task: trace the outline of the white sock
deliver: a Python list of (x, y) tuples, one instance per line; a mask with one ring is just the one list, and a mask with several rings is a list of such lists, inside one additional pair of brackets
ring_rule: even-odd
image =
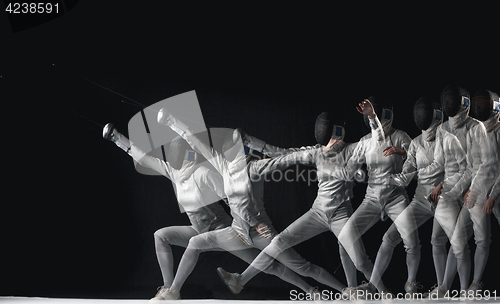
[(438, 246), (432, 246), (432, 252), (434, 263), (436, 274), (438, 286), (442, 286), (444, 278), (446, 266), (447, 254), (446, 249), (446, 245), (442, 245)]
[(159, 238), (155, 235), (154, 239), (155, 241), (155, 247), (157, 258), (160, 268), (162, 275), (165, 288), (170, 288), (173, 280), (173, 263), (174, 265), (172, 250), (170, 245)]
[(180, 291), (184, 283), (187, 278), (191, 273), (196, 265), (200, 252), (199, 250), (195, 249), (189, 245), (188, 245), (182, 257), (176, 274), (170, 289), (173, 291), (181, 292)]
[(382, 276), (389, 264), (391, 260), (394, 249), (394, 247), (384, 242), (382, 242), (377, 255), (374, 266), (372, 274), (370, 281), (380, 292), (386, 292), (387, 290), (382, 281)]
[(343, 267), (346, 277), (347, 282), (349, 287), (354, 287), (358, 286), (357, 281), (357, 270), (355, 266), (344, 247), (340, 244), (339, 245), (339, 252)]
[(444, 277), (442, 287), (443, 285), (443, 289), (448, 290), (451, 288), (451, 285), (455, 276), (457, 272), (457, 260), (453, 252), (452, 248), (450, 248), (448, 252)]
[(460, 280), (461, 290), (465, 290), (469, 287), (469, 283), (471, 268), (471, 259), (469, 254), (466, 254), (464, 259), (457, 259), (457, 269), (459, 276)]
[(406, 260), (408, 272), (408, 282), (410, 283), (415, 282), (420, 261), (420, 250), (416, 250), (418, 251), (411, 253), (413, 254), (407, 253), (407, 258)]
[(489, 246), (485, 247), (477, 246), (474, 258), (474, 274), (473, 283), (479, 284), (481, 281), (489, 255), (489, 250), (490, 250)]

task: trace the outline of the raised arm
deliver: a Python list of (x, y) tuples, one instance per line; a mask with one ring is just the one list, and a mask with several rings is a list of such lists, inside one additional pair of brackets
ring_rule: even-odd
[(186, 141), (192, 147), (195, 152), (199, 153), (205, 157), (219, 173), (223, 174), (223, 156), (217, 151), (211, 147), (208, 143), (201, 140), (191, 131), (187, 125), (170, 114), (168, 112), (164, 107), (158, 113), (158, 118), (157, 116), (158, 123), (165, 125), (169, 127)]
[(129, 139), (114, 128), (113, 124), (108, 123), (103, 129), (103, 138), (111, 141), (115, 143), (118, 147), (126, 152), (138, 163), (143, 166), (151, 169), (170, 179), (171, 179), (171, 169), (170, 165), (166, 162), (162, 160), (152, 156), (148, 155), (129, 141)]

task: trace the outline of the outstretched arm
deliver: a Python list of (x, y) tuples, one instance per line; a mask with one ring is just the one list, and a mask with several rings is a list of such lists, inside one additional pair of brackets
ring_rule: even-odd
[(121, 149), (128, 153), (136, 162), (145, 167), (147, 167), (165, 176), (170, 179), (171, 175), (171, 169), (168, 163), (155, 157), (148, 155), (129, 141), (129, 139), (114, 128), (113, 124), (108, 123), (103, 129), (103, 138), (109, 140), (113, 142)]

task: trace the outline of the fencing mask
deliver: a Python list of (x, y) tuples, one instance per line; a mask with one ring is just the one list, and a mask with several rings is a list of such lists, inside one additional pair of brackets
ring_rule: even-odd
[(476, 92), (472, 100), (474, 112), (477, 119), (484, 122), (489, 119), (491, 115), (499, 112), (500, 110), (499, 96), (495, 93), (488, 90), (482, 89)]
[(444, 113), (450, 117), (453, 117), (458, 114), (461, 108), (469, 108), (470, 104), (469, 101), (470, 95), (467, 90), (456, 85), (448, 84), (443, 90), (441, 94), (441, 102)]
[(172, 167), (177, 170), (181, 169), (185, 161), (195, 162), (197, 159), (197, 153), (193, 151), (189, 144), (181, 137), (176, 137), (169, 145), (167, 157), (167, 160)]
[(326, 146), (332, 137), (333, 133), (333, 129), (334, 125), (331, 117), (329, 113), (325, 112), (322, 112), (317, 118), (315, 124), (315, 137), (317, 142), (322, 145)]
[(420, 97), (414, 105), (413, 112), (415, 123), (420, 130), (427, 130), (431, 125), (435, 121), (442, 121), (443, 117), (442, 113), (439, 109), (434, 109), (434, 105), (432, 101), (424, 97)]

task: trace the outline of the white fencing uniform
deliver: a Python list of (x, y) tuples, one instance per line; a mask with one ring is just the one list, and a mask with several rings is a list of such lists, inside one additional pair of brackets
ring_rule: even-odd
[[(337, 166), (345, 167), (357, 144), (349, 144), (340, 151), (331, 153), (323, 151), (324, 146), (320, 145), (298, 148), (284, 149), (265, 144), (261, 152), (269, 156), (274, 157), (281, 155), (287, 155), (286, 161), (293, 157), (295, 163), (317, 167), (318, 189), (318, 194), (310, 210), (296, 220), (275, 237), (269, 246), (264, 249), (249, 267), (242, 274), (243, 279), (247, 281), (261, 270), (265, 269), (270, 263), (284, 251), (321, 233), (331, 230), (337, 237), (353, 211), (351, 204), (353, 182), (336, 179), (330, 175), (331, 169)], [(349, 286), (357, 286), (356, 269), (344, 248), (339, 243), (339, 250)], [(365, 260), (368, 265), (361, 267), (370, 271), (364, 275), (369, 279), (371, 275), (371, 262), (367, 256)], [(358, 242), (356, 250), (365, 251), (362, 242)]]
[[(400, 232), (404, 239), (429, 219), (433, 217), (436, 205), (428, 200), (429, 195), (438, 184), (442, 183), (444, 191), (449, 191), (466, 169), (466, 157), (457, 138), (449, 132), (437, 133), (435, 128), (433, 134), (424, 133), (412, 140), (402, 172), (393, 176), (391, 183), (401, 186), (407, 186), (418, 170), (418, 183), (413, 200), (410, 204), (399, 216), (391, 227), (391, 234)], [(444, 271), (446, 256), (446, 244), (448, 237), (435, 218), (434, 220), (431, 241), (434, 257), (443, 259), (441, 263), (435, 263), (438, 283), (440, 286), (444, 279)], [(405, 244), (406, 247), (410, 246), (420, 248), (419, 244)], [(429, 170), (429, 165), (434, 162), (438, 165)], [(436, 257), (441, 250), (445, 256)], [(433, 140), (424, 140), (429, 137)]]
[[(349, 180), (354, 176), (354, 172), (360, 167), (362, 163), (366, 163), (368, 172), (368, 185), (365, 197), (362, 203), (347, 222), (337, 238), (347, 251), (357, 268), (365, 274), (366, 269), (362, 269), (366, 259), (365, 253), (357, 251), (356, 242), (360, 242), (362, 235), (378, 221), (387, 215), (394, 221), (409, 204), (409, 200), (404, 188), (390, 185), (390, 175), (401, 172), (404, 160), (402, 156), (396, 155), (384, 156), (383, 150), (391, 145), (407, 151), (412, 139), (404, 132), (391, 127), (382, 129), (380, 121), (376, 118), (369, 121), (373, 132), (363, 137), (358, 144), (346, 168), (337, 168), (332, 171), (333, 177)], [(379, 291), (385, 291), (381, 278), (381, 274), (386, 269), (380, 269), (378, 277), (374, 278), (378, 263), (375, 264), (370, 282), (376, 286)], [(388, 245), (394, 247), (400, 242), (400, 237), (394, 236), (391, 240), (391, 235), (387, 234), (383, 239)], [(417, 238), (414, 233), (408, 237)], [(405, 244), (411, 241), (404, 239)], [(410, 243), (418, 243), (417, 239)]]
[[(474, 166), (470, 169), (471, 173), (468, 177), (473, 180), (469, 181), (459, 181), (465, 184), (471, 183), (470, 190), (464, 206), (461, 210), (451, 241), (457, 259), (465, 259), (464, 255), (470, 255), (467, 242), (470, 236), (468, 227), (472, 224), (473, 228), (476, 246), (476, 250), (474, 262), (474, 277), (473, 284), (479, 284), (485, 267), (491, 241), (491, 217), (487, 214), (483, 212), (483, 208), (496, 179), (500, 173), (499, 151), (500, 139), (500, 123), (498, 123), (498, 117), (500, 114), (496, 113), (490, 117), (496, 127), (491, 128), (484, 138), (479, 134), (482, 128), (478, 128), (474, 135), (467, 138), (469, 146), (478, 150), (473, 150), (477, 158), (481, 155), (482, 162), (481, 166)], [(467, 189), (466, 185), (461, 187)], [(482, 142), (481, 139), (487, 139)]]
[[(222, 178), (209, 163), (202, 164), (195, 161), (184, 161), (182, 167), (178, 170), (174, 169), (169, 163), (146, 154), (131, 143), (129, 147), (118, 146), (127, 152), (140, 164), (156, 171), (171, 180), (174, 187), (178, 203), (181, 211), (186, 212), (192, 226), (172, 226), (161, 228), (154, 233), (156, 252), (164, 283), (164, 287), (170, 287), (174, 278), (173, 271), (173, 258), (171, 245), (187, 247), (191, 237), (205, 232), (224, 228), (230, 225), (231, 219), (222, 207), (219, 202), (225, 196)], [(128, 139), (118, 132), (114, 133), (129, 145)]]
[[(465, 232), (463, 239), (459, 240), (458, 235), (453, 239), (462, 204), (462, 196), (468, 189), (477, 172), (481, 167), (485, 159), (481, 152), (482, 146), (486, 145), (484, 126), (477, 120), (468, 116), (469, 108), (462, 106), (457, 114), (439, 126), (437, 136), (447, 137), (444, 133), (448, 132), (456, 136), (460, 143), (463, 151), (466, 153), (466, 158), (467, 164), (466, 169), (459, 179), (451, 183), (447, 183), (452, 185), (451, 189), (443, 189), (435, 211), (435, 218), (446, 233), (453, 247), (453, 252), (457, 258), (458, 268), (462, 289), (467, 289), (470, 273), (470, 252), (468, 246), (466, 245), (468, 238), (472, 233), (472, 223), (469, 221), (463, 221), (461, 232)], [(439, 166), (437, 163), (439, 152), (436, 152), (434, 162), (423, 170), (433, 171)], [(452, 282), (445, 278), (443, 285), (444, 289), (449, 289)], [(481, 239), (488, 234), (482, 234), (479, 238)]]
[[(206, 143), (197, 138), (185, 124), (170, 116), (168, 126), (184, 138), (195, 151), (203, 155), (223, 177), (224, 187), (233, 218), (231, 227), (221, 230), (208, 232), (192, 238), (188, 247), (193, 252), (220, 250), (228, 251), (236, 255), (249, 248), (264, 249), (270, 243), (276, 232), (264, 208), (264, 176), (278, 170), (284, 169), (292, 164), (293, 158), (286, 161), (280, 158), (252, 161), (247, 164), (242, 145), (230, 149), (242, 149), (231, 162), (221, 153), (211, 147)], [(301, 275), (310, 276), (319, 282), (341, 291), (345, 286), (337, 280), (322, 268), (304, 260), (300, 255), (290, 248), (282, 253), (277, 259), (283, 264), (273, 263), (265, 272), (272, 273), (284, 280), (294, 284), (305, 290), (311, 287), (294, 273), (284, 269), (283, 265)], [(172, 288), (178, 291), (196, 263), (198, 253), (192, 253), (190, 259), (186, 258), (184, 265), (182, 260)], [(259, 224), (265, 224), (269, 229), (269, 235), (265, 236), (257, 232), (255, 227)], [(250, 262), (254, 260), (258, 252), (250, 258)]]

